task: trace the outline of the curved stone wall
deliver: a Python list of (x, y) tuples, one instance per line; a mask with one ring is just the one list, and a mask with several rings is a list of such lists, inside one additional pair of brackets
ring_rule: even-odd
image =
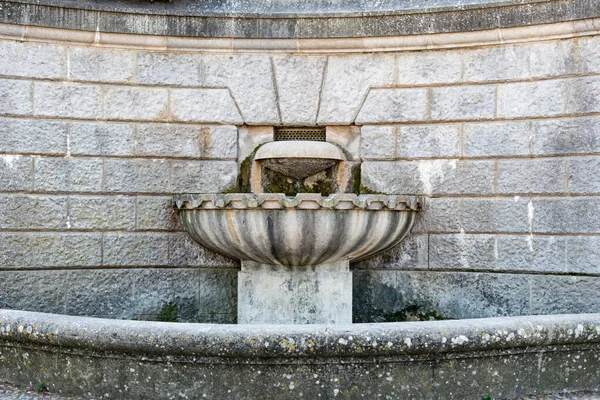
[[(355, 320), (360, 322), (401, 320), (412, 309), (453, 318), (592, 312), (600, 311), (600, 133), (600, 27), (594, 11), (598, 2), (587, 2), (588, 19), (537, 25), (459, 33), (441, 33), (356, 40), (336, 39), (269, 41), (206, 39), (80, 31), (29, 26), (14, 13), (0, 33), (0, 307), (112, 318), (154, 319), (170, 303), (178, 305), (180, 321), (235, 322), (237, 263), (202, 250), (185, 235), (170, 201), (173, 194), (219, 192), (232, 186), (245, 153), (238, 143), (238, 132), (257, 134), (275, 125), (359, 126), (363, 185), (377, 192), (428, 196), (427, 207), (403, 246), (354, 266)], [(568, 2), (539, 2), (552, 8)], [(4, 2), (25, 7), (25, 2)]]

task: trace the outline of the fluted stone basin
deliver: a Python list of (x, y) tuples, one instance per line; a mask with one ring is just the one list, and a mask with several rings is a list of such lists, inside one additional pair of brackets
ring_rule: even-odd
[(194, 240), (209, 249), (235, 259), (255, 261), (259, 263), (290, 266), (304, 266), (335, 263), (366, 258), (400, 243), (412, 227), (416, 212), (420, 209), (422, 200), (416, 197), (385, 195), (370, 195), (336, 194), (326, 197), (316, 194), (299, 194), (293, 198), (280, 194), (229, 194), (223, 195), (197, 194), (175, 196), (175, 204), (180, 209), (184, 226)]
[(352, 323), (352, 272), (349, 268), (349, 261), (368, 257), (398, 244), (409, 232), (414, 222), (416, 212), (422, 208), (422, 198), (408, 196), (336, 194), (324, 197), (319, 194), (299, 194), (294, 197), (287, 197), (282, 194), (191, 194), (175, 196), (174, 203), (180, 210), (184, 226), (193, 239), (210, 250), (241, 261), (241, 270), (238, 274), (238, 323), (291, 323), (295, 324), (318, 323)]

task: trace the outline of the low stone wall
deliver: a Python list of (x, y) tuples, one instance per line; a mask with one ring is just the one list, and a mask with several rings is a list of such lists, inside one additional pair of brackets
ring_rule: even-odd
[(563, 390), (569, 391), (600, 390), (600, 314), (518, 317), (452, 321), (340, 325), (269, 325), (257, 326), (182, 324), (111, 320), (0, 310), (0, 380), (26, 385), (42, 381), (51, 391), (95, 397), (139, 399), (212, 398), (376, 398), (381, 395), (396, 398), (448, 399), (493, 397), (504, 398)]

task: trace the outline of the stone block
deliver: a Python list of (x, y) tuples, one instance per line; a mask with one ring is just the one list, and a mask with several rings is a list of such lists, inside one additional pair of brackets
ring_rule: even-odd
[(65, 47), (50, 45), (46, 45), (4, 40), (0, 42), (0, 75), (27, 77), (39, 79), (50, 78), (66, 79), (67, 71), (67, 60)]
[(33, 189), (33, 158), (28, 156), (14, 155), (0, 155), (0, 187), (2, 191), (29, 191)]
[(448, 158), (460, 156), (460, 131), (458, 125), (409, 125), (400, 127), (397, 137), (397, 157), (402, 159), (421, 158)]
[(397, 61), (398, 67), (398, 74), (397, 83), (400, 85), (425, 85), (451, 83), (457, 83), (461, 81), (462, 77), (462, 65), (463, 61), (462, 52), (458, 51), (433, 51), (431, 52), (409, 52), (399, 53)]
[(588, 37), (577, 38), (576, 54), (577, 54), (579, 72), (586, 73), (600, 73), (600, 36), (591, 36)]
[(87, 196), (73, 196), (69, 198), (69, 220), (70, 228), (74, 229), (89, 230), (133, 230), (135, 227), (135, 198), (131, 197), (115, 196), (89, 197)]
[(4, 268), (38, 268), (83, 267), (98, 266), (102, 265), (101, 253), (102, 245), (101, 234), (97, 233), (0, 233), (0, 255), (0, 264)]
[(83, 158), (36, 158), (35, 163), (35, 191), (82, 192), (97, 192), (102, 191), (102, 182), (103, 172), (101, 159)]
[(112, 50), (104, 48), (78, 47), (69, 47), (69, 75), (70, 79), (82, 81), (121, 83), (129, 82), (132, 79), (134, 71), (134, 53), (126, 50)]
[(508, 46), (499, 46), (466, 51), (464, 53), (464, 81), (469, 82), (479, 82), (528, 79), (530, 75), (530, 47), (525, 45), (510, 45)]
[(575, 45), (573, 40), (565, 40), (559, 41), (555, 41), (541, 42), (530, 45), (531, 52), (530, 63), (531, 77), (546, 77), (570, 75), (576, 73), (575, 50)]
[(425, 120), (427, 116), (427, 98), (428, 89), (405, 89), (374, 89), (370, 90), (363, 105), (360, 110), (356, 118), (356, 124), (377, 123), (389, 123), (396, 122)]
[(326, 63), (326, 57), (321, 57), (278, 56), (273, 58), (278, 97), (282, 123), (290, 125), (312, 125), (316, 124), (319, 102), (324, 75), (324, 70)]
[(69, 150), (72, 155), (124, 156), (135, 154), (134, 145), (134, 129), (133, 125), (116, 123), (81, 123), (75, 122), (71, 124), (69, 134)]
[(369, 54), (365, 55), (338, 56), (329, 58), (327, 68), (318, 117), (318, 124), (349, 124), (354, 120), (368, 92), (371, 87), (389, 86), (393, 84), (395, 72), (395, 56), (386, 54)]
[(241, 162), (251, 155), (257, 146), (274, 140), (274, 130), (272, 126), (240, 126), (238, 136), (238, 161)]
[(455, 270), (491, 270), (495, 269), (498, 255), (497, 250), (496, 235), (451, 234), (453, 235), (439, 234), (431, 234), (429, 237), (430, 245), (429, 258), (429, 267), (438, 270), (442, 269)]
[(106, 267), (123, 266), (165, 266), (168, 262), (168, 235), (157, 233), (108, 233), (104, 235), (103, 244), (103, 264)]
[(361, 146), (360, 155), (363, 160), (391, 160), (396, 158), (396, 134), (397, 128), (393, 126), (379, 126), (375, 125), (371, 126), (367, 125), (361, 128), (360, 144)]
[(66, 229), (68, 225), (67, 197), (61, 196), (14, 195), (0, 195), (0, 229), (16, 229), (21, 230), (44, 229)]
[(558, 115), (565, 112), (565, 108), (564, 95), (566, 91), (567, 83), (563, 80), (549, 80), (545, 81), (514, 83), (509, 83), (501, 85), (498, 90), (498, 117), (513, 118), (529, 116), (540, 117)]
[(596, 236), (567, 236), (566, 239), (567, 253), (566, 261), (568, 272), (586, 274), (600, 274), (600, 237)]
[(57, 154), (62, 155), (66, 153), (67, 149), (68, 124), (60, 122), (37, 120), (23, 120), (8, 118), (0, 118), (0, 152), (24, 153), (45, 154)]
[(33, 113), (32, 94), (32, 84), (30, 81), (18, 80), (0, 79), (0, 114), (19, 115), (27, 115)]
[(600, 193), (600, 157), (583, 157), (581, 158), (571, 158), (567, 160), (568, 182), (568, 192), (574, 194), (596, 194)]
[(532, 154), (539, 155), (554, 155), (567, 154), (590, 153), (596, 153), (600, 152), (600, 137), (598, 133), (600, 130), (600, 118), (594, 117), (585, 117), (583, 118), (571, 118), (533, 121), (531, 133), (532, 137)]
[(78, 84), (72, 83), (38, 82), (34, 82), (34, 115), (43, 116), (79, 118), (97, 119), (102, 117), (102, 90), (100, 86)]
[(205, 126), (183, 125), (166, 125), (152, 124), (150, 125), (138, 125), (135, 138), (137, 155), (146, 156), (155, 156), (201, 158), (236, 159), (237, 155), (237, 140), (238, 134), (236, 126)]
[(360, 160), (361, 127), (352, 125), (348, 126), (330, 126), (326, 127), (326, 141), (342, 147), (349, 160), (356, 161)]
[(529, 283), (527, 279), (523, 279), (523, 275), (507, 274), (443, 271), (379, 271), (355, 270), (353, 280), (354, 304), (354, 322), (387, 322), (400, 321), (417, 313), (434, 312), (443, 317), (456, 319), (494, 317), (513, 315), (526, 315), (530, 314), (529, 299)]
[(461, 228), (460, 216), (461, 200), (456, 198), (428, 198), (423, 211), (417, 214), (412, 232), (412, 234), (435, 232), (458, 232)]
[(553, 314), (576, 313), (596, 313), (600, 312), (600, 277), (588, 277), (545, 275), (535, 275), (530, 277), (531, 287), (531, 314)]
[(232, 161), (178, 161), (171, 163), (172, 173), (171, 191), (179, 193), (218, 193), (230, 188), (236, 183), (238, 170), (238, 166), (236, 162)]
[(65, 288), (68, 283), (68, 273), (64, 270), (53, 271), (51, 270), (40, 270), (36, 271), (0, 271), (0, 307), (4, 309), (14, 309), (19, 310), (63, 314), (65, 313), (66, 299), (67, 294)]
[(485, 194), (494, 192), (494, 161), (427, 160), (411, 162), (366, 162), (362, 164), (361, 172), (363, 185), (377, 192), (401, 194)]
[(530, 124), (527, 122), (502, 122), (498, 123), (485, 123), (463, 124), (464, 144), (464, 157), (486, 157), (509, 156), (518, 156), (529, 155), (530, 149)]
[(113, 87), (105, 88), (105, 107), (104, 116), (106, 119), (123, 120), (138, 120), (145, 121), (160, 120), (165, 121), (169, 118), (168, 93), (167, 89), (159, 88), (131, 87)]
[(431, 119), (436, 120), (488, 119), (495, 117), (496, 105), (496, 85), (484, 85), (482, 86), (456, 86), (435, 88), (431, 89)]
[(352, 264), (354, 269), (423, 269), (428, 268), (429, 246), (429, 236), (420, 234), (410, 234), (398, 245), (380, 254)]
[(600, 77), (587, 77), (585, 78), (573, 79), (568, 81), (569, 87), (567, 102), (568, 113), (595, 113), (600, 112)]
[(170, 108), (172, 121), (179, 121), (209, 123), (236, 124), (240, 125), (244, 123), (236, 104), (227, 89), (171, 89), (171, 104)]
[(457, 201), (460, 205), (458, 210), (459, 216), (460, 232), (499, 233), (528, 233), (535, 227), (531, 213), (531, 200), (524, 198), (464, 198)]
[(600, 233), (600, 214), (598, 210), (600, 206), (600, 197), (568, 197), (566, 198), (549, 198), (535, 199), (531, 200), (530, 213), (534, 232), (559, 234), (564, 233), (581, 233), (585, 234), (589, 233), (594, 234)]
[(171, 196), (138, 196), (136, 199), (136, 229), (141, 230), (182, 230), (181, 220), (177, 211), (173, 206), (173, 201)]
[(206, 249), (191, 239), (187, 233), (182, 232), (180, 233), (173, 233), (169, 235), (169, 265), (176, 266), (216, 268), (238, 268), (239, 262), (212, 252)]
[(138, 52), (136, 58), (136, 69), (133, 81), (137, 83), (157, 85), (169, 85), (198, 86), (202, 86), (202, 78), (203, 66), (201, 58), (195, 54), (152, 53), (150, 52)]
[(167, 161), (159, 159), (104, 159), (104, 190), (110, 192), (133, 193), (164, 193), (169, 192), (169, 165)]
[[(277, 107), (277, 98), (274, 85), (275, 80), (269, 57), (262, 55), (237, 55), (233, 57), (228, 55), (213, 55), (204, 57), (204, 85), (211, 87), (228, 87), (238, 106), (245, 123), (255, 125), (272, 125), (280, 123), (280, 119)], [(211, 118), (208, 122), (219, 122)], [(200, 104), (205, 101), (199, 100)], [(211, 113), (216, 111), (210, 110)]]
[(498, 193), (511, 194), (559, 193), (565, 193), (567, 189), (566, 181), (566, 160), (560, 159), (536, 159), (498, 160)]

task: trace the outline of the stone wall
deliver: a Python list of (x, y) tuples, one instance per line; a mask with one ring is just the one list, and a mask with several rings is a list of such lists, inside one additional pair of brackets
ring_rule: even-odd
[(200, 248), (184, 234), (170, 202), (172, 193), (225, 191), (236, 182), (238, 163), (238, 131), (242, 126), (361, 125), (362, 184), (374, 191), (428, 195), (427, 207), (403, 246), (354, 266), (355, 321), (397, 320), (409, 307), (453, 318), (600, 311), (600, 35), (482, 47), (359, 54), (259, 54), (144, 50), (144, 36), (138, 37), (138, 48), (114, 48), (94, 42), (73, 42), (74, 31), (53, 31), (54, 41), (9, 36), (11, 25), (3, 25), (0, 46), (0, 307), (105, 317), (153, 319), (167, 303), (176, 303), (183, 321), (235, 322), (237, 264)]

